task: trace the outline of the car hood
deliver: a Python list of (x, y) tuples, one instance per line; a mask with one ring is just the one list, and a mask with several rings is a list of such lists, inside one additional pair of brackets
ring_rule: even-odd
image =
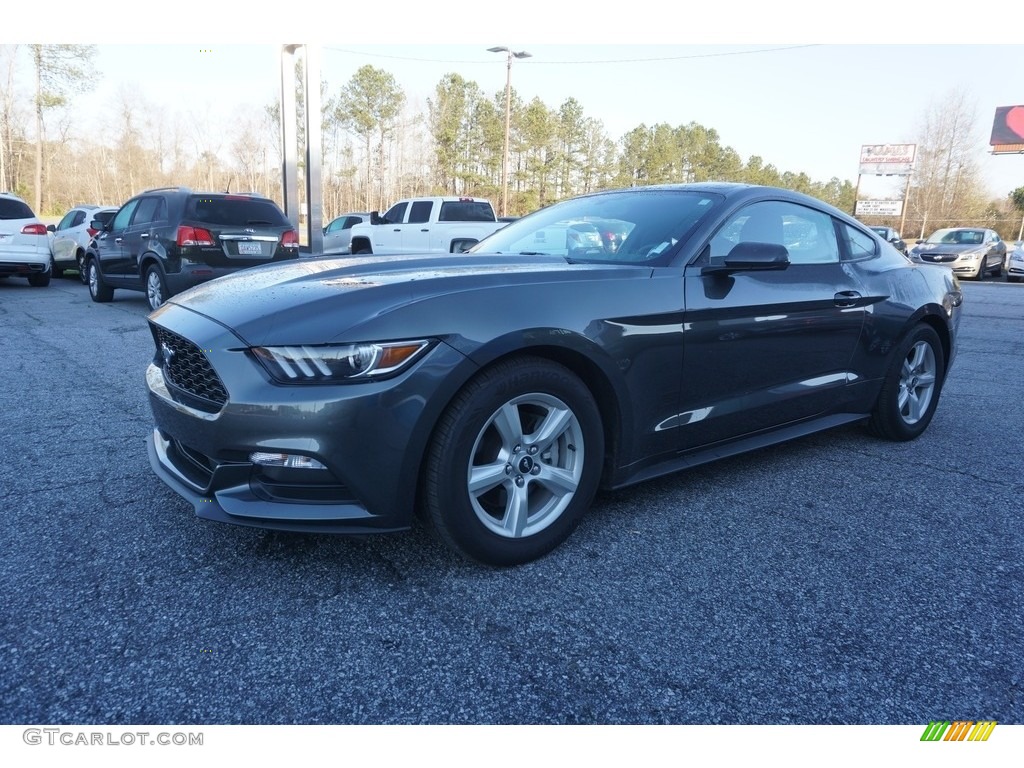
[(957, 254), (976, 251), (985, 249), (984, 244), (928, 244), (922, 243), (913, 248), (913, 252), (941, 255)]
[[(322, 343), (339, 340), (356, 327), (414, 304), (423, 304), (432, 316), (443, 312), (466, 293), (497, 290), (504, 292), (542, 283), (589, 281), (651, 273), (651, 267), (610, 264), (571, 264), (561, 257), (467, 254), (432, 256), (373, 256), (363, 259), (321, 257), (251, 268), (205, 283), (171, 298), (168, 303), (203, 315), (230, 329), (246, 343), (255, 346), (279, 344)], [(149, 317), (158, 322), (162, 307)]]

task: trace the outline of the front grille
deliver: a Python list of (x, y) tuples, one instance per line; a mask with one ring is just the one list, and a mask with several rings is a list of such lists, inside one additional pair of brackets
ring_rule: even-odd
[(157, 359), (163, 371), (166, 380), (173, 394), (186, 395), (180, 400), (186, 404), (208, 412), (216, 412), (227, 402), (227, 394), (223, 384), (204, 354), (196, 345), (180, 336), (158, 326), (153, 326), (157, 349)]

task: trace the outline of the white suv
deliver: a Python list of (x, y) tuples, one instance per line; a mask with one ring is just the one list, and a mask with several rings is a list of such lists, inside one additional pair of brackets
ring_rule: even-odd
[(49, 284), (51, 276), (51, 255), (49, 234), (46, 227), (23, 200), (12, 194), (0, 192), (0, 278), (15, 276), (26, 277), (32, 286), (43, 287)]
[(56, 278), (61, 277), (65, 269), (77, 269), (81, 280), (85, 285), (85, 256), (90, 240), (99, 230), (93, 228), (93, 222), (97, 220), (104, 224), (116, 214), (118, 208), (84, 204), (72, 208), (57, 225), (53, 234), (52, 247), (53, 261), (52, 276)]

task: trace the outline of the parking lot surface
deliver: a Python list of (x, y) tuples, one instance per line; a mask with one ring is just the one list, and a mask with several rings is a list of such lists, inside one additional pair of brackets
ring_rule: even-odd
[(189, 505), (153, 476), (144, 443), (151, 426), (143, 374), (152, 352), (145, 296), (120, 291), (111, 305), (93, 304), (75, 275), (40, 290), (20, 280), (0, 281), (0, 586), (0, 723), (325, 723), (348, 724), (451, 723), (777, 723), (924, 724), (939, 718), (1024, 723), (1023, 409), (1019, 404), (1024, 372), (1024, 287), (998, 283), (968, 284), (957, 359), (931, 426), (919, 440), (901, 445), (876, 440), (855, 425), (601, 496), (574, 535), (552, 555), (526, 566), (499, 571), (462, 562), (422, 529), (392, 536), (353, 538), (276, 533), (198, 521)]

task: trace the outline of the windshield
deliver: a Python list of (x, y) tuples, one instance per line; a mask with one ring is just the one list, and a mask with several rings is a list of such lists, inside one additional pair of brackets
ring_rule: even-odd
[(472, 248), (471, 252), (532, 255), (542, 254), (564, 257), (573, 262), (608, 261), (634, 263), (659, 261), (688, 236), (693, 230), (722, 200), (721, 195), (687, 190), (654, 189), (650, 190), (625, 190), (572, 199), (550, 206), (511, 223)]
[(932, 244), (975, 245), (984, 243), (984, 231), (980, 230), (956, 229), (940, 229), (933, 233), (925, 242)]

